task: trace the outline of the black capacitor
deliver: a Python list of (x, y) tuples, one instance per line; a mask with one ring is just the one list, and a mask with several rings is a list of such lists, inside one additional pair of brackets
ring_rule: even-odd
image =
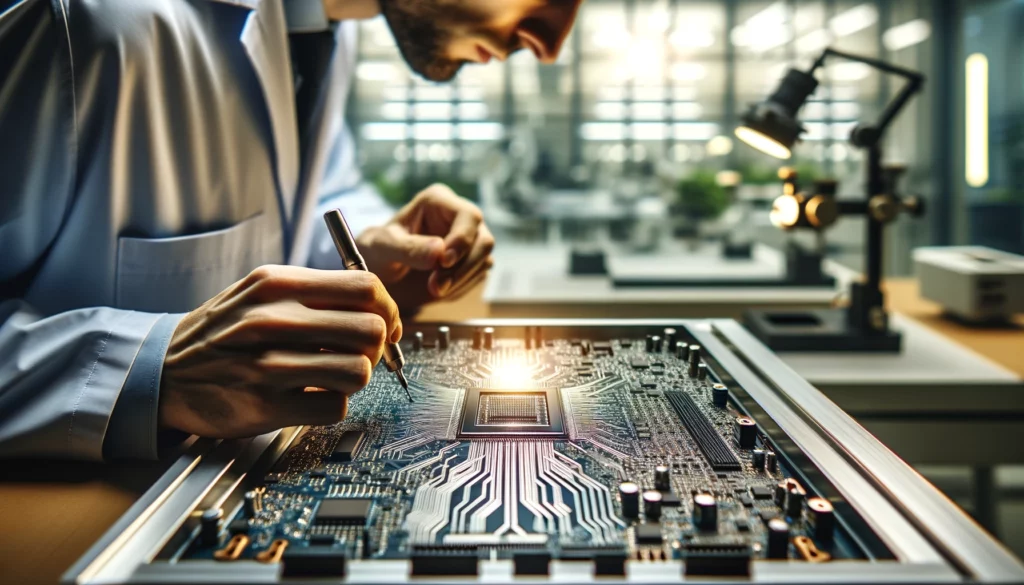
[(440, 326), (438, 329), (438, 348), (442, 350), (448, 349), (450, 342), (450, 328), (447, 326)]
[(661, 515), (662, 500), (663, 498), (661, 492), (654, 490), (648, 490), (643, 492), (644, 511), (645, 517), (649, 522), (658, 521)]
[(752, 449), (756, 446), (757, 427), (754, 421), (748, 417), (741, 417), (735, 418), (734, 429), (736, 439), (741, 449)]
[(767, 553), (767, 558), (772, 559), (784, 559), (788, 558), (788, 554), (790, 531), (790, 526), (783, 518), (773, 518), (767, 522), (768, 533)]
[(765, 455), (765, 463), (764, 468), (766, 472), (771, 473), (775, 473), (777, 469), (777, 458), (776, 454), (772, 451), (768, 451)]
[(423, 349), (424, 336), (422, 332), (416, 331), (414, 334), (412, 347), (413, 351), (419, 351)]
[(203, 511), (200, 519), (201, 523), (200, 534), (201, 543), (205, 546), (213, 546), (217, 544), (219, 540), (219, 528), (220, 522), (223, 516), (223, 512), (221, 508), (215, 508), (211, 507)]
[(665, 348), (670, 351), (674, 348), (677, 340), (677, 333), (676, 329), (672, 328), (665, 328), (663, 332), (663, 336), (664, 344)]
[(649, 353), (654, 351), (654, 338), (655, 336), (651, 334), (647, 334), (645, 337), (645, 351)]
[(818, 497), (812, 497), (807, 500), (807, 520), (813, 532), (814, 539), (820, 543), (827, 544), (833, 541), (835, 522), (834, 509), (832, 504), (828, 500)]
[(689, 346), (686, 342), (682, 341), (676, 341), (675, 345), (675, 349), (676, 357), (681, 360), (687, 360), (689, 353)]
[(719, 408), (724, 408), (727, 406), (728, 396), (728, 390), (725, 385), (716, 383), (712, 387), (712, 401), (714, 405)]
[(635, 482), (620, 482), (619, 491), (622, 508), (622, 512), (624, 517), (630, 520), (636, 520), (639, 516), (639, 509), (640, 491), (639, 487)]
[(790, 488), (786, 495), (785, 508), (786, 515), (792, 518), (797, 519), (801, 517), (802, 510), (805, 497), (805, 492), (800, 486), (795, 486)]
[(697, 529), (706, 532), (710, 532), (717, 531), (717, 501), (713, 495), (705, 493), (700, 493), (693, 496), (693, 523)]
[(654, 470), (654, 485), (655, 489), (665, 492), (671, 490), (670, 479), (670, 468), (666, 465), (657, 465)]
[(483, 347), (485, 350), (489, 350), (493, 349), (494, 345), (494, 329), (491, 327), (486, 327), (483, 331)]
[(478, 327), (474, 329), (472, 345), (472, 348), (478, 350), (482, 348), (483, 342), (483, 329)]
[(701, 354), (701, 346), (695, 344), (689, 346), (688, 355), (688, 359), (690, 363), (695, 364), (700, 362)]
[(795, 479), (789, 478), (781, 481), (777, 484), (774, 493), (774, 502), (781, 508), (785, 509), (785, 506), (788, 492), (793, 488), (798, 488), (802, 489), (799, 483)]
[(754, 449), (752, 452), (752, 465), (755, 471), (760, 471), (764, 469), (765, 465), (765, 451), (762, 449)]
[(697, 380), (703, 380), (707, 378), (707, 370), (708, 372), (707, 364), (703, 362), (698, 364), (697, 371)]
[(655, 353), (661, 353), (663, 346), (663, 340), (661, 336), (657, 335), (652, 336), (653, 347), (652, 351)]
[(261, 502), (256, 492), (250, 490), (245, 493), (243, 497), (244, 507), (244, 513), (247, 518), (252, 518), (261, 511), (260, 506)]

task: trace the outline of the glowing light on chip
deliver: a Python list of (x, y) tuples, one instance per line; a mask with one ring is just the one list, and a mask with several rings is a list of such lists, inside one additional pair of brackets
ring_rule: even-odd
[(491, 382), (492, 387), (503, 389), (507, 389), (530, 387), (533, 383), (532, 367), (522, 360), (512, 360), (496, 366), (492, 369)]

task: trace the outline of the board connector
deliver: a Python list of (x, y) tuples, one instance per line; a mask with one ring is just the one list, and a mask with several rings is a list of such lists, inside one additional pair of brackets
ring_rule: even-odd
[(454, 546), (450, 547), (442, 546), (414, 546), (410, 556), (412, 576), (477, 576), (479, 571), (478, 567), (479, 555), (478, 551), (473, 547)]
[(664, 393), (671, 405), (711, 466), (714, 471), (741, 471), (741, 465), (738, 459), (728, 447), (717, 430), (712, 425), (700, 410), (690, 396), (678, 391), (673, 391)]
[(684, 574), (689, 575), (744, 576), (749, 576), (752, 557), (751, 547), (747, 545), (715, 544), (689, 544), (685, 546)]

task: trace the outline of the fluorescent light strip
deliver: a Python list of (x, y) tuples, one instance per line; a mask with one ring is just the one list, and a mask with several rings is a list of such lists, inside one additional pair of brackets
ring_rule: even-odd
[[(455, 111), (454, 104), (450, 102), (414, 102), (412, 106), (413, 118), (417, 120), (429, 120), (448, 121), (452, 119)], [(482, 120), (487, 118), (488, 114), (487, 106), (482, 102), (460, 102), (458, 106), (458, 114), (459, 120)], [(405, 120), (408, 116), (408, 112), (410, 105), (404, 102), (387, 102), (381, 106), (381, 114), (385, 120)]]
[(865, 29), (876, 23), (878, 19), (878, 13), (876, 8), (873, 4), (865, 3), (854, 7), (839, 14), (832, 18), (829, 23), (830, 30), (838, 37), (841, 37), (850, 35)]
[(477, 122), (454, 125), (450, 123), (417, 123), (409, 125), (396, 122), (375, 122), (363, 125), (361, 131), (363, 138), (370, 141), (403, 141), (407, 139), (411, 128), (413, 138), (417, 141), (425, 142), (436, 141), (449, 141), (457, 138), (464, 141), (487, 141), (498, 140), (504, 136), (504, 127), (498, 123)]
[[(693, 123), (678, 123), (674, 125), (659, 123), (635, 123), (630, 125), (632, 140), (664, 140), (671, 131), (675, 140), (706, 141), (718, 134), (718, 125), (713, 123), (691, 122)], [(608, 122), (589, 122), (581, 125), (580, 134), (584, 140), (599, 141), (621, 141), (627, 137), (627, 124)]]
[(883, 45), (890, 51), (897, 51), (920, 43), (926, 40), (930, 37), (931, 29), (930, 25), (925, 19), (915, 19), (893, 27), (884, 32), (882, 38)]
[(989, 156), (988, 67), (987, 57), (980, 53), (973, 53), (966, 59), (965, 100), (966, 135), (965, 140), (965, 179), (969, 186), (977, 188), (985, 185), (989, 178)]

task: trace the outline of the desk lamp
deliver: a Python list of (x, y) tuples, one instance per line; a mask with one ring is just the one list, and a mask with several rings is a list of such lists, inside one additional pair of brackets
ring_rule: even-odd
[(841, 215), (864, 215), (866, 219), (866, 271), (863, 281), (851, 284), (848, 307), (841, 309), (810, 310), (801, 312), (749, 311), (743, 316), (747, 329), (776, 351), (858, 351), (899, 352), (901, 344), (901, 334), (890, 329), (880, 284), (883, 258), (883, 228), (903, 211), (917, 216), (923, 212), (923, 203), (918, 197), (898, 195), (897, 182), (905, 167), (883, 165), (881, 141), (886, 130), (908, 101), (923, 85), (924, 75), (871, 58), (826, 49), (807, 72), (790, 69), (775, 92), (764, 103), (752, 105), (742, 118), (742, 125), (735, 130), (736, 136), (745, 143), (773, 157), (787, 160), (804, 130), (796, 115), (818, 84), (814, 74), (829, 58), (838, 58), (865, 64), (885, 73), (902, 77), (908, 81), (873, 124), (857, 124), (850, 134), (850, 144), (867, 152), (865, 196), (862, 200), (836, 200), (834, 183), (820, 183), (810, 197), (799, 196), (789, 187), (773, 206), (772, 222), (782, 229), (825, 229)]

